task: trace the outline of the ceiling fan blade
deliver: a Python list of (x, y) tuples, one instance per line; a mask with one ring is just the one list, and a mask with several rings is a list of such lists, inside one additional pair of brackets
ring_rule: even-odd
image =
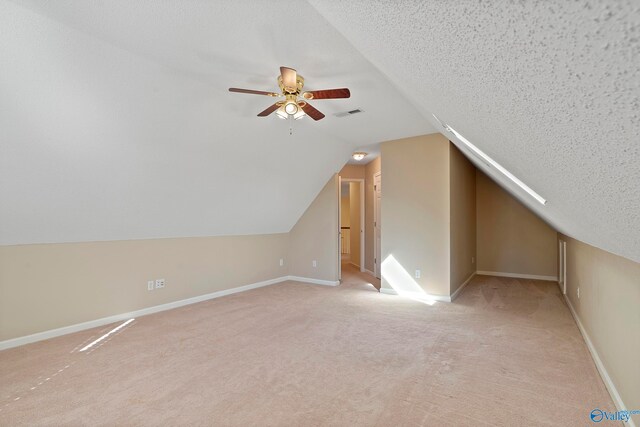
[(297, 74), (296, 70), (288, 67), (281, 66), (280, 69), (282, 79), (282, 83), (284, 87), (293, 91), (297, 91)]
[(276, 97), (280, 96), (280, 94), (272, 92), (253, 90), (237, 88), (229, 88), (229, 91), (232, 92), (242, 93), (249, 94), (264, 95), (269, 96)]
[(276, 103), (270, 106), (266, 109), (258, 114), (259, 117), (265, 117), (269, 115), (275, 111), (279, 108), (281, 104), (280, 103)]
[(313, 99), (331, 99), (346, 98), (350, 98), (350, 90), (347, 88), (340, 88), (336, 89), (320, 90), (314, 91), (310, 91), (304, 92), (302, 96), (306, 99), (310, 100)]
[(302, 108), (304, 112), (316, 121), (323, 119), (326, 116), (308, 103), (306, 103)]

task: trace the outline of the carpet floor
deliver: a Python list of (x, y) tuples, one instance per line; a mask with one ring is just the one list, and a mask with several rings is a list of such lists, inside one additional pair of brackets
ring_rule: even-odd
[(555, 282), (476, 276), (453, 303), (426, 304), (397, 296), (381, 294), (372, 286), (374, 279), (345, 265), (342, 285), (331, 287), (287, 282), (138, 318), (91, 349), (80, 353), (80, 348), (118, 325), (84, 331), (0, 352), (0, 425), (179, 425), (254, 426), (403, 426), (590, 425), (589, 412), (595, 408), (614, 410), (614, 406)]

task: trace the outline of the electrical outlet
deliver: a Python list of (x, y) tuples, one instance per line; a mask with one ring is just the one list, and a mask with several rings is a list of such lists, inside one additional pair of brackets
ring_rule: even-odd
[(312, 261), (312, 266), (315, 267), (317, 267), (317, 261), (315, 260)]
[(421, 277), (421, 271), (418, 269), (416, 269), (415, 272), (415, 278), (418, 279)]
[(154, 282), (155, 281), (151, 280), (147, 282), (147, 290), (150, 291), (154, 290)]
[(471, 263), (474, 264), (475, 262), (475, 257), (471, 257)]
[(284, 259), (281, 258), (279, 261), (279, 265), (282, 266), (284, 265)]
[(164, 288), (165, 286), (165, 279), (156, 279), (155, 282), (155, 287), (156, 289), (160, 288)]
[(580, 297), (580, 289), (578, 286), (577, 291), (577, 296), (579, 300)]

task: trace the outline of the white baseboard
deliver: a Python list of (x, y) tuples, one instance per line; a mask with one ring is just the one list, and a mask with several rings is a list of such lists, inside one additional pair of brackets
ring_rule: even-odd
[[(573, 317), (594, 361), (598, 371), (618, 411), (626, 411), (627, 409), (623, 401), (609, 375), (592, 342), (587, 332), (583, 326), (571, 302), (565, 293), (565, 295), (563, 295)], [(630, 418), (628, 423), (625, 424), (630, 427), (635, 427), (635, 422)]]
[(337, 286), (341, 283), (338, 281), (323, 280), (319, 279), (309, 278), (297, 276), (289, 276), (285, 279), (288, 280), (313, 284), (329, 286)]
[(518, 278), (538, 280), (553, 281), (557, 281), (559, 277), (555, 276), (550, 276), (536, 275), (513, 273), (504, 272), (482, 271), (477, 271), (476, 274), (481, 275), (485, 275), (503, 277)]
[(475, 277), (476, 273), (477, 272), (473, 272), (466, 280), (451, 296), (451, 301), (453, 301), (460, 293), (469, 282)]
[(0, 351), (11, 348), (64, 335), (89, 329), (102, 326), (120, 321), (155, 313), (233, 294), (250, 290), (290, 280), (299, 282), (331, 286), (335, 286), (339, 285), (339, 281), (332, 281), (308, 278), (296, 276), (283, 276), (277, 278), (215, 292), (168, 303), (106, 317), (63, 327), (16, 338), (0, 341)]
[(360, 271), (361, 270), (360, 265), (357, 264), (353, 262), (350, 262), (351, 265), (355, 267)]
[(229, 295), (274, 284), (289, 280), (289, 275), (277, 278), (202, 295), (190, 298), (119, 314), (81, 323), (24, 336), (3, 341), (0, 341), (0, 350), (7, 349), (64, 335), (110, 324), (116, 322), (159, 312)]
[[(478, 271), (471, 274), (459, 288), (450, 296), (442, 296), (426, 294), (423, 296), (436, 301), (447, 302), (452, 302), (476, 275), (489, 275), (503, 277), (523, 278), (541, 280), (557, 280), (557, 278), (550, 276), (526, 275), (522, 274), (498, 272)], [(396, 295), (398, 294), (393, 288), (381, 288), (379, 292), (391, 295)]]

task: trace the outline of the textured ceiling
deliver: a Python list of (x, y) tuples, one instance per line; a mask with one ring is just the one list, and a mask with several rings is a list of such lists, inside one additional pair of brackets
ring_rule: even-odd
[[(306, 2), (290, 1), (268, 2), (256, 1), (203, 2), (165, 1), (60, 1), (0, 1), (0, 244), (101, 240), (288, 232), (327, 181), (348, 160), (353, 148), (384, 140), (435, 131), (379, 71)], [(306, 89), (319, 89), (346, 86), (352, 89), (351, 100), (320, 100), (313, 104), (328, 116), (318, 123), (306, 118), (295, 123), (292, 136), (287, 123), (274, 117), (259, 118), (255, 115), (273, 102), (271, 98), (228, 93), (228, 86), (275, 90), (279, 65), (294, 67), (306, 78)], [(361, 108), (366, 113), (338, 119), (333, 113)], [(296, 22), (293, 36), (288, 22)]]
[(369, 60), (387, 76), (428, 121), (435, 114), (546, 199), (548, 203), (543, 207), (492, 171), (487, 171), (556, 228), (583, 241), (640, 262), (640, 3), (636, 1), (597, 1), (591, 0), (563, 1), (411, 1), (397, 2), (362, 0), (343, 2), (311, 0), (311, 4)]

